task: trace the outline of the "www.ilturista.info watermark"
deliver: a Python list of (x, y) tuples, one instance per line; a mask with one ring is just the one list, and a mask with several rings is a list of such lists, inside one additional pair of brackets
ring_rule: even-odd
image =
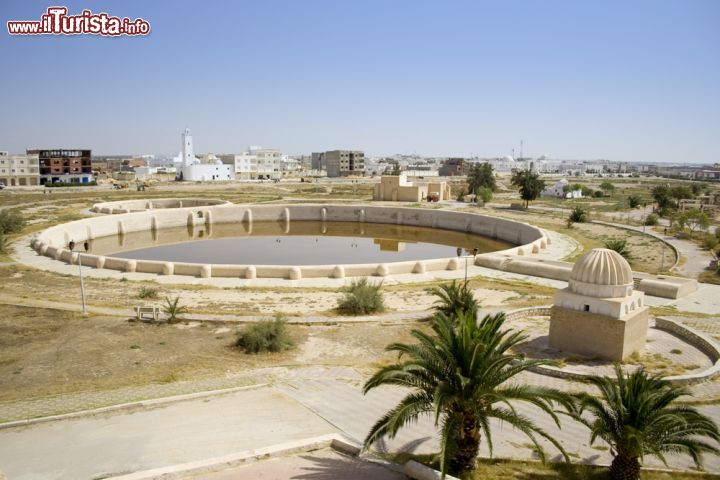
[(68, 9), (64, 7), (48, 7), (46, 13), (42, 15), (40, 21), (8, 21), (7, 26), (9, 35), (71, 35), (86, 34), (106, 36), (123, 36), (148, 35), (150, 31), (150, 23), (141, 18), (133, 20), (111, 16), (104, 12), (95, 14), (86, 9), (80, 15), (67, 15)]

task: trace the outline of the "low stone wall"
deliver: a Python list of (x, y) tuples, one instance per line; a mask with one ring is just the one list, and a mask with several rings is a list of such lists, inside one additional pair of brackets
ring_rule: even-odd
[[(702, 352), (713, 362), (713, 366), (697, 373), (664, 377), (664, 379), (674, 384), (683, 385), (688, 385), (706, 382), (713, 378), (720, 373), (720, 345), (711, 337), (688, 327), (674, 320), (658, 317), (655, 321), (655, 328), (668, 331)], [(579, 381), (586, 381), (590, 374), (566, 368), (561, 368), (550, 366), (539, 366), (530, 369), (535, 373), (568, 380)], [(511, 321), (536, 316), (550, 316), (552, 309), (552, 305), (524, 308), (506, 312), (506, 318)]]
[[(503, 252), (496, 252), (480, 255), (476, 259), (476, 265), (520, 274), (536, 276), (564, 281), (568, 281), (574, 264), (569, 262), (542, 259), (538, 258), (525, 258)], [(633, 272), (637, 290), (653, 296), (675, 299), (683, 297), (698, 290), (698, 284), (696, 280), (664, 275), (653, 275), (640, 272)]]
[(208, 206), (231, 205), (231, 203), (220, 199), (184, 198), (163, 198), (159, 199), (140, 199), (98, 203), (89, 210), (95, 213), (112, 214), (119, 214), (143, 211), (157, 209), (182, 208)]
[(674, 320), (658, 317), (655, 324), (655, 327), (669, 332), (680, 338), (701, 351), (711, 359), (713, 366), (701, 372), (691, 374), (666, 377), (667, 380), (680, 384), (691, 384), (702, 383), (711, 379), (720, 372), (720, 347), (714, 339), (707, 335), (685, 326)]
[[(541, 229), (527, 224), (480, 214), (429, 209), (379, 206), (349, 205), (242, 205), (222, 204), (147, 210), (84, 219), (52, 227), (40, 233), (30, 244), (40, 254), (70, 263), (77, 263), (77, 256), (67, 250), (68, 241), (73, 240), (79, 245), (86, 240), (115, 235), (123, 236), (131, 232), (177, 227), (197, 228), (219, 223), (242, 223), (251, 229), (253, 222), (280, 222), (288, 226), (293, 221), (359, 222), (426, 227), (477, 234), (519, 245), (499, 253), (529, 255), (546, 247), (549, 241)], [(443, 270), (457, 270), (461, 264), (457, 257), (388, 263), (302, 266), (246, 265), (227, 265), (131, 260), (82, 253), (82, 265), (131, 272), (139, 272), (166, 275), (186, 275), (199, 277), (272, 278), (300, 279), (326, 277), (338, 278), (368, 276), (384, 276)]]

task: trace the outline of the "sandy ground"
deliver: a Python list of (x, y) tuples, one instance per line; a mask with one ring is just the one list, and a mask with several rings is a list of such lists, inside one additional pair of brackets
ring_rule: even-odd
[(218, 376), (240, 375), (258, 367), (310, 365), (352, 365), (362, 369), (370, 369), (392, 357), (383, 350), (391, 341), (408, 341), (411, 328), (427, 329), (424, 323), (385, 324), (289, 325), (288, 330), (296, 348), (275, 354), (247, 355), (233, 348), (238, 326), (193, 322), (189, 324), (155, 325), (128, 321), (114, 317), (84, 317), (72, 313), (0, 305), (0, 410), (3, 403), (65, 393), (99, 391), (155, 383), (167, 383)]

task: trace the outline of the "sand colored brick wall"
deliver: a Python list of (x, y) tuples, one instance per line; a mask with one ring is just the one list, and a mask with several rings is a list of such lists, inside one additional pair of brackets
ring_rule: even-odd
[(636, 351), (644, 349), (647, 336), (649, 310), (645, 307), (624, 319), (616, 319), (601, 315), (562, 308), (554, 306), (551, 311), (549, 346), (562, 351), (590, 357), (596, 356), (616, 361), (623, 360)]

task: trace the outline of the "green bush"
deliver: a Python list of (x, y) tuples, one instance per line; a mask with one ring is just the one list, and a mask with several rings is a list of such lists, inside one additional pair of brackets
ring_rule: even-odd
[(5, 254), (3, 253), (7, 253), (7, 250), (9, 245), (9, 241), (7, 237), (4, 234), (0, 233), (0, 253)]
[(237, 338), (234, 345), (248, 354), (254, 354), (266, 352), (279, 352), (290, 348), (294, 345), (288, 333), (286, 321), (279, 313), (273, 320), (263, 321), (247, 325), (237, 332)]
[(601, 198), (604, 197), (604, 192), (600, 190), (598, 190), (593, 192), (593, 197), (597, 198)]
[(466, 315), (475, 315), (479, 306), (479, 302), (475, 299), (474, 294), (467, 282), (459, 282), (453, 281), (449, 284), (445, 284), (430, 289), (430, 293), (439, 299), (434, 303), (436, 311), (444, 314), (448, 317)]
[(154, 299), (158, 298), (158, 290), (154, 288), (142, 286), (139, 291), (138, 296), (138, 297), (142, 299)]
[(492, 198), (492, 196), (493, 192), (491, 188), (487, 187), (479, 187), (476, 192), (478, 199), (485, 203), (489, 202)]
[(708, 234), (704, 237), (704, 241), (703, 241), (705, 248), (709, 250), (713, 250), (717, 247), (720, 242), (717, 237), (711, 234)]
[(588, 212), (583, 207), (575, 206), (569, 216), (568, 222), (577, 223), (583, 223), (589, 221)]
[(5, 235), (19, 232), (26, 226), (26, 222), (18, 209), (4, 209), (0, 211), (0, 233)]
[(166, 304), (163, 308), (163, 312), (168, 316), (168, 323), (174, 323), (179, 320), (180, 316), (188, 312), (187, 307), (180, 305), (180, 297), (176, 296), (173, 300), (170, 297), (166, 297)]
[(627, 241), (623, 239), (612, 239), (605, 242), (605, 248), (612, 250), (616, 252), (629, 261), (632, 260), (632, 256), (627, 246)]
[(382, 283), (374, 284), (370, 283), (366, 277), (362, 279), (353, 281), (349, 286), (343, 288), (344, 296), (339, 300), (337, 310), (339, 313), (351, 315), (365, 315), (385, 311), (383, 295), (381, 291)]
[(658, 216), (654, 214), (649, 214), (645, 219), (644, 224), (647, 226), (654, 226), (658, 225), (659, 221)]
[(642, 201), (641, 197), (640, 197), (636, 195), (631, 195), (627, 197), (629, 208), (634, 209), (638, 208), (641, 205)]

